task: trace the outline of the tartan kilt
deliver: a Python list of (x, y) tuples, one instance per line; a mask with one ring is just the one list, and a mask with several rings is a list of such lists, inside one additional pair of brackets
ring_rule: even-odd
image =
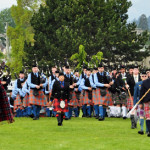
[(139, 107), (139, 104), (136, 109), (137, 111), (137, 116), (140, 117), (144, 117), (145, 116), (144, 111), (144, 107), (142, 108)]
[(10, 121), (8, 122), (10, 123), (14, 122), (12, 113), (9, 102), (8, 103), (8, 99), (5, 91), (3, 86), (0, 84), (0, 122), (8, 120), (6, 121)]
[(96, 93), (96, 89), (93, 89), (92, 92), (92, 102), (94, 106), (94, 100), (97, 99)]
[(86, 90), (82, 90), (80, 100), (80, 104), (81, 106), (86, 104), (90, 105), (92, 100), (91, 101), (88, 97), (88, 92)]
[(96, 96), (94, 100), (93, 98), (94, 105), (102, 105), (107, 106), (108, 105), (108, 101), (110, 98), (109, 99), (110, 94), (108, 93), (108, 89), (106, 89), (106, 95), (102, 97), (100, 93), (100, 88), (97, 88), (96, 91)]
[(112, 106), (114, 104), (112, 99), (112, 95), (110, 91), (108, 91), (108, 95), (107, 100), (108, 98), (107, 105), (108, 106)]
[(119, 95), (120, 94), (116, 92), (115, 94), (112, 94), (113, 101), (114, 101), (116, 105), (121, 105), (122, 104), (126, 105), (127, 101), (126, 103), (126, 99), (120, 99)]
[(150, 118), (150, 102), (146, 102), (148, 103), (144, 103), (145, 118), (147, 118), (145, 119)]
[(19, 94), (17, 94), (16, 99), (14, 101), (14, 109), (15, 111), (18, 107), (22, 108), (22, 102)]
[(68, 105), (71, 106), (76, 107), (80, 104), (77, 103), (79, 103), (76, 95), (78, 94), (74, 91), (72, 93), (72, 98), (69, 102)]
[(80, 99), (79, 100), (78, 107), (82, 107), (83, 94), (82, 93), (83, 89), (80, 94)]
[(112, 99), (113, 103), (119, 105), (117, 104), (121, 104), (121, 100), (119, 99), (119, 95), (116, 91), (116, 93), (112, 93)]
[(33, 90), (31, 89), (30, 88), (29, 101), (29, 105), (33, 105), (46, 106), (47, 102), (46, 97), (44, 94), (42, 90), (40, 90), (38, 91), (39, 95), (38, 96), (34, 96), (33, 94)]
[[(129, 96), (127, 99), (127, 109), (130, 110), (133, 108), (133, 101), (132, 102)], [(133, 100), (133, 96), (132, 95), (132, 100)]]
[(66, 112), (70, 111), (68, 109), (68, 102), (66, 98), (65, 101), (65, 108), (61, 108), (60, 105), (60, 101), (59, 100), (55, 98), (53, 102), (53, 107), (54, 107), (53, 111), (58, 112), (56, 111)]
[(30, 106), (29, 103), (29, 96), (30, 95), (26, 94), (23, 100), (23, 107), (27, 107)]

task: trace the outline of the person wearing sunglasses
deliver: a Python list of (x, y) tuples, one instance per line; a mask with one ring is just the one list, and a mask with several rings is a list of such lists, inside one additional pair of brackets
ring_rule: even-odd
[[(144, 81), (148, 79), (148, 74), (147, 76), (146, 71), (142, 71), (140, 75), (142, 81), (136, 83), (136, 84), (134, 88), (134, 105), (139, 101), (141, 88)], [(141, 130), (137, 132), (139, 133), (137, 134), (139, 134), (143, 135), (144, 133), (144, 128), (143, 130), (144, 122), (144, 109), (143, 104), (140, 104), (137, 109), (137, 115), (140, 120), (140, 126)], [(131, 124), (132, 124), (131, 128), (134, 129), (136, 126), (136, 120), (132, 119), (131, 120)], [(133, 116), (132, 118), (134, 118)]]

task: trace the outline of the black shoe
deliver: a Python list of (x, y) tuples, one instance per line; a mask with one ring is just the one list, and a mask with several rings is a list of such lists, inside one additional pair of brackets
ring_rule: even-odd
[(37, 117), (34, 117), (33, 120), (38, 120)]
[(123, 117), (123, 119), (127, 119), (127, 117)]
[(143, 135), (145, 133), (142, 131), (138, 131), (138, 135), (139, 134)]
[(150, 137), (150, 132), (149, 133), (148, 131), (147, 136)]
[(62, 123), (58, 123), (58, 126), (62, 126)]
[(99, 117), (99, 121), (104, 121), (104, 118), (103, 117)]
[(32, 114), (28, 116), (31, 118), (34, 118), (34, 115)]
[(86, 115), (82, 115), (82, 117), (86, 117)]

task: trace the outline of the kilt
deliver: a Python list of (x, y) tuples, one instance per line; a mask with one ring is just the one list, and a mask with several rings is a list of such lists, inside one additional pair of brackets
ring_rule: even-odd
[(82, 105), (83, 93), (82, 95), (83, 91), (82, 93), (83, 89), (80, 94), (80, 101), (79, 99), (78, 107), (82, 107)]
[(29, 103), (29, 96), (30, 95), (26, 94), (23, 100), (23, 107), (27, 107), (30, 106)]
[(94, 99), (98, 98), (96, 96), (96, 89), (93, 89), (92, 92), (92, 102), (94, 106)]
[(108, 96), (107, 100), (108, 98), (107, 105), (108, 106), (112, 106), (113, 105), (112, 96), (111, 92), (109, 90), (108, 92)]
[(112, 99), (113, 103), (119, 105), (117, 104), (121, 104), (121, 100), (119, 99), (119, 95), (116, 91), (116, 93), (112, 93)]
[(68, 102), (66, 98), (65, 101), (65, 108), (61, 108), (60, 105), (60, 101), (62, 101), (55, 98), (53, 102), (53, 107), (54, 107), (53, 111), (58, 112), (56, 111), (66, 112), (70, 111), (68, 109)]
[(116, 92), (115, 94), (112, 94), (113, 101), (114, 101), (116, 105), (122, 105), (120, 104), (124, 105), (122, 104), (126, 105), (127, 102), (126, 99), (122, 99), (119, 97), (119, 93)]
[(14, 101), (14, 109), (15, 111), (18, 107), (22, 108), (22, 102), (19, 94), (17, 94), (16, 99)]
[(138, 104), (137, 109), (137, 116), (140, 117), (144, 117), (144, 108), (140, 108)]
[(29, 105), (33, 105), (46, 106), (47, 102), (46, 97), (43, 92), (44, 91), (40, 90), (38, 91), (39, 95), (38, 96), (34, 96), (33, 94), (33, 90), (31, 88), (30, 90), (29, 101)]
[(3, 86), (0, 84), (0, 122), (8, 120), (6, 121), (10, 121), (8, 122), (11, 123), (15, 120), (13, 120), (13, 116), (11, 110), (8, 100), (6, 93)]
[(73, 106), (75, 109), (79, 104), (77, 103), (79, 103), (77, 98), (77, 94), (74, 90), (72, 93), (72, 98), (68, 104), (69, 106)]
[(90, 100), (88, 96), (88, 92), (86, 90), (82, 90), (80, 100), (80, 104), (81, 106), (86, 104), (91, 105), (92, 100)]
[(144, 103), (145, 118), (147, 118), (145, 119), (150, 118), (150, 102), (146, 102), (148, 103)]
[(132, 102), (129, 96), (127, 99), (127, 109), (130, 110), (133, 108), (133, 95), (132, 98)]
[(109, 93), (107, 88), (106, 90), (106, 95), (102, 97), (100, 93), (100, 88), (97, 88), (96, 91), (96, 95), (94, 99), (93, 98), (94, 105), (102, 105), (107, 106), (108, 105), (108, 101), (110, 98), (110, 93)]

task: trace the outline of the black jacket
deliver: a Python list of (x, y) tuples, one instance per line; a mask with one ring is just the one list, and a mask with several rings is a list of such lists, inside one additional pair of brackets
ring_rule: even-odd
[(53, 85), (52, 93), (51, 98), (52, 101), (54, 98), (61, 99), (65, 100), (65, 99), (69, 100), (70, 91), (69, 87), (69, 83), (68, 82), (64, 82), (64, 86), (65, 87), (61, 88), (60, 82), (56, 80)]
[[(127, 78), (127, 84), (129, 85), (130, 89), (129, 89), (132, 96), (134, 95), (134, 91), (135, 81), (133, 75), (128, 75)], [(140, 74), (138, 77), (138, 82), (141, 81)]]
[(112, 93), (116, 93), (117, 92), (119, 93), (125, 90), (122, 90), (123, 87), (125, 87), (125, 83), (124, 82), (120, 76), (117, 76), (119, 77), (112, 79), (114, 80), (114, 84), (111, 86), (110, 90)]
[[(143, 95), (147, 92), (150, 87), (150, 78), (144, 81), (143, 82), (142, 87), (141, 85), (140, 98), (141, 99)], [(143, 99), (141, 102), (141, 104), (146, 103), (150, 101), (150, 91)]]

